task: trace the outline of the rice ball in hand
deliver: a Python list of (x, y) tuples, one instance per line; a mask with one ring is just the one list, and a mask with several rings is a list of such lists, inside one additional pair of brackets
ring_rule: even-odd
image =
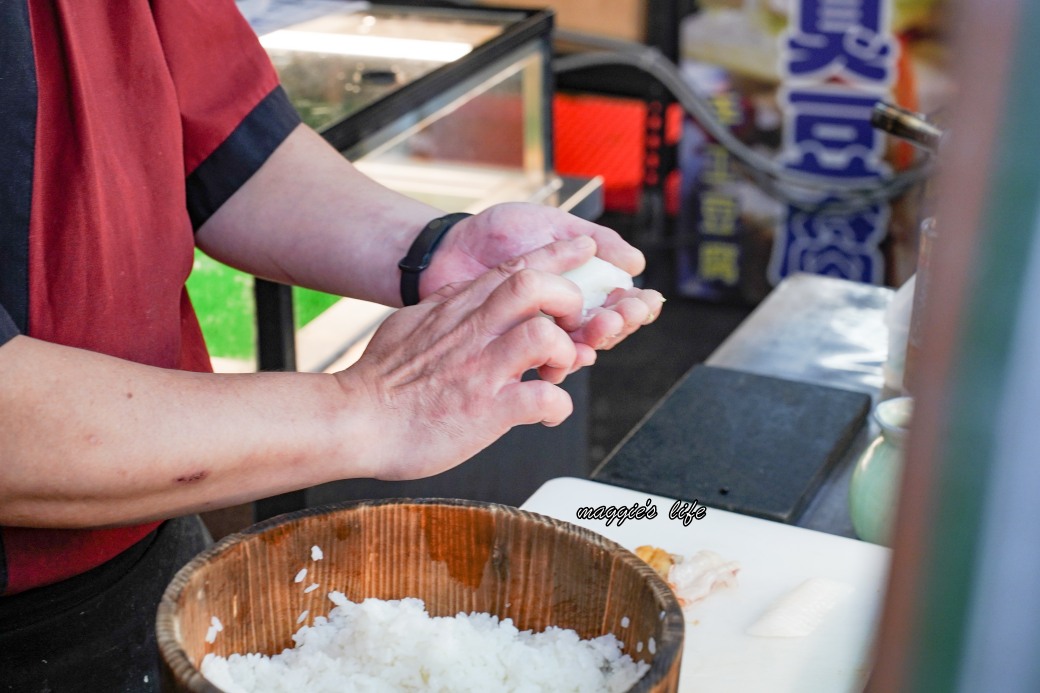
[(603, 306), (610, 293), (617, 288), (631, 289), (634, 285), (632, 276), (618, 267), (597, 257), (593, 257), (586, 263), (574, 269), (563, 273), (562, 276), (578, 285), (584, 297), (583, 313), (587, 314), (591, 309)]

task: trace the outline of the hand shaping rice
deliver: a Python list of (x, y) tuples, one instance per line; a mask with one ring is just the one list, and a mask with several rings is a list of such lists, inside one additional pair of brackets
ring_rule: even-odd
[(296, 646), (272, 657), (260, 654), (233, 654), (226, 658), (210, 654), (201, 663), (204, 677), (227, 693), (376, 690), (411, 691), (534, 691), (617, 692), (628, 690), (650, 667), (621, 652), (622, 644), (611, 634), (584, 641), (572, 630), (550, 627), (543, 632), (519, 631), (511, 620), (484, 613), (460, 614), (454, 617), (430, 617), (420, 599), (349, 601), (338, 591), (328, 595), (336, 605), (327, 618), (315, 617), (314, 625), (301, 627), (293, 637)]

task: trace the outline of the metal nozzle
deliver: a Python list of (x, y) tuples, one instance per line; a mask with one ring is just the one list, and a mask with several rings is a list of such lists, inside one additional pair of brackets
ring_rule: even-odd
[(873, 127), (896, 136), (932, 153), (937, 153), (944, 134), (943, 130), (928, 121), (924, 115), (884, 102), (880, 101), (875, 104), (871, 114), (871, 123)]

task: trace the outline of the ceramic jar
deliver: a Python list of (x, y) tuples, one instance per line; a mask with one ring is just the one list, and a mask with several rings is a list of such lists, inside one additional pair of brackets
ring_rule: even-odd
[(896, 510), (904, 460), (904, 446), (912, 415), (913, 401), (912, 397), (899, 397), (880, 402), (874, 409), (873, 415), (882, 432), (857, 459), (849, 487), (849, 506), (852, 523), (857, 535), (863, 540), (888, 546), (891, 540), (891, 529)]

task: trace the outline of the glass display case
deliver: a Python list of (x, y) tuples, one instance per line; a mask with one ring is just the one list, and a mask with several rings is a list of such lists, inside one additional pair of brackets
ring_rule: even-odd
[(401, 7), (345, 3), (342, 10), (262, 34), (260, 40), (270, 56), (291, 99), (303, 118), (364, 172), (389, 187), (448, 211), (476, 211), (497, 202), (519, 200), (549, 203), (562, 184), (552, 169), (550, 41), (552, 14), (543, 11), (471, 8)]

